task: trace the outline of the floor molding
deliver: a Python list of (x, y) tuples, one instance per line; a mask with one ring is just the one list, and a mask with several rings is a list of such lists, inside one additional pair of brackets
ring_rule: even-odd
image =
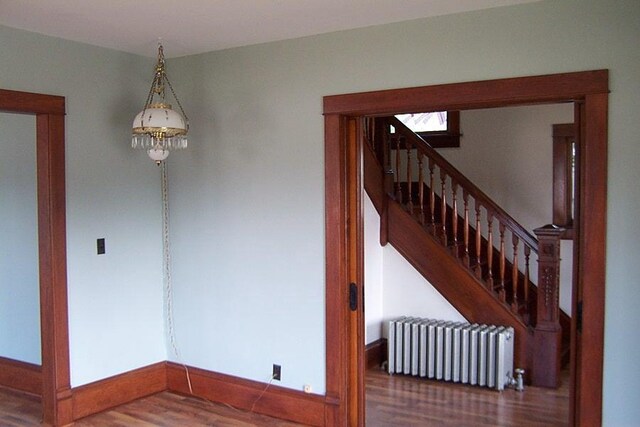
[(379, 339), (370, 343), (365, 346), (365, 351), (366, 369), (371, 369), (380, 368), (383, 362), (387, 360), (387, 338), (379, 338)]
[(134, 370), (72, 389), (73, 401), (73, 419), (76, 420), (132, 401), (140, 398), (167, 390), (166, 362), (160, 362), (155, 364)]
[(41, 366), (4, 357), (0, 357), (0, 385), (14, 389), (42, 396), (42, 371)]
[[(187, 366), (189, 373), (194, 396), (217, 402), (228, 404), (238, 409), (247, 410), (253, 410), (254, 412), (308, 425), (319, 426), (324, 425), (325, 397), (320, 395), (306, 393), (281, 387), (273, 384), (267, 387), (267, 384)], [(190, 395), (185, 369), (182, 365), (167, 361), (167, 383), (169, 391)]]
[[(325, 408), (336, 404), (324, 396), (289, 389), (276, 385), (263, 383), (188, 366), (194, 396), (199, 398), (230, 405), (236, 408), (312, 426), (325, 426)], [(171, 362), (161, 362), (71, 389), (73, 420), (78, 420), (159, 392), (168, 391), (191, 396), (184, 366)], [(0, 357), (0, 385), (35, 394), (41, 394), (42, 375), (39, 366)]]

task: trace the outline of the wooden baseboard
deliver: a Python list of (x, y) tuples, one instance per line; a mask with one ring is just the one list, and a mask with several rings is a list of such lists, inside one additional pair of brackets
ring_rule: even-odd
[(41, 366), (8, 358), (0, 357), (0, 385), (14, 389), (38, 395), (42, 395), (42, 375)]
[(387, 338), (381, 338), (368, 344), (365, 347), (366, 368), (371, 369), (380, 368), (382, 363), (387, 360)]
[[(194, 396), (216, 402), (225, 403), (242, 410), (249, 410), (253, 408), (254, 412), (313, 426), (321, 426), (325, 424), (324, 416), (325, 406), (325, 397), (284, 388), (272, 384), (267, 388), (266, 384), (192, 367), (188, 367), (192, 387)], [(190, 395), (185, 369), (182, 365), (167, 361), (167, 383), (169, 391)]]
[(166, 362), (161, 362), (72, 389), (73, 401), (73, 419), (76, 420), (132, 401), (140, 398), (167, 390)]
[[(273, 384), (267, 388), (267, 384), (209, 371), (193, 367), (188, 367), (194, 396), (216, 402), (224, 403), (243, 410), (252, 410), (258, 413), (313, 426), (325, 426), (325, 409), (335, 406), (335, 402), (324, 396), (287, 389)], [(171, 362), (158, 363), (75, 388), (71, 390), (72, 397), (73, 419), (77, 420), (130, 402), (137, 399), (167, 390), (186, 395), (191, 395), (188, 385), (184, 366)]]

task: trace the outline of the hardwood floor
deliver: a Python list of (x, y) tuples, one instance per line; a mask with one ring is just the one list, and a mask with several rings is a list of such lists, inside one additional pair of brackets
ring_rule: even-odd
[(562, 386), (557, 390), (533, 387), (526, 387), (523, 393), (511, 389), (500, 392), (484, 388), (458, 384), (432, 381), (401, 375), (390, 376), (385, 372), (373, 369), (366, 372), (366, 419), (368, 427), (395, 426), (457, 426), (568, 426), (569, 404), (568, 370), (562, 372)]
[[(527, 387), (523, 393), (507, 390), (501, 393), (483, 388), (431, 381), (398, 375), (390, 376), (376, 369), (367, 371), (366, 380), (367, 404), (367, 427), (412, 426), (566, 426), (568, 422), (568, 371), (562, 371), (562, 387), (557, 390)], [(290, 427), (299, 425), (269, 417), (237, 410), (226, 406), (168, 392), (163, 392), (78, 421), (73, 425), (80, 427), (148, 427), (201, 426), (253, 426)], [(0, 387), (0, 426), (13, 427), (39, 426), (41, 419), (40, 399), (36, 396)]]
[[(252, 426), (281, 427), (291, 427), (300, 425), (269, 417), (240, 410), (195, 398), (183, 396), (168, 392), (163, 392), (118, 407), (108, 411), (84, 418), (74, 423), (74, 427), (154, 427), (201, 426), (247, 427)], [(40, 426), (41, 418), (40, 398), (29, 394), (0, 387), (0, 427), (23, 427)]]

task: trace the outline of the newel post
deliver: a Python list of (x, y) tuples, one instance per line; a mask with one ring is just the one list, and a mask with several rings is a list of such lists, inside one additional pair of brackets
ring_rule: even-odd
[(559, 380), (561, 364), (561, 342), (562, 332), (559, 315), (560, 253), (560, 242), (564, 229), (551, 224), (533, 230), (539, 240), (538, 265), (537, 318), (534, 336), (535, 344), (532, 377), (532, 385), (555, 388), (559, 386)]

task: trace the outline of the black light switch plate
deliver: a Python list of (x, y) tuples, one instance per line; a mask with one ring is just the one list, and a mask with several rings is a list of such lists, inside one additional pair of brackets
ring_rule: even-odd
[(98, 255), (102, 254), (105, 254), (105, 238), (98, 238), (97, 241), (97, 253)]

